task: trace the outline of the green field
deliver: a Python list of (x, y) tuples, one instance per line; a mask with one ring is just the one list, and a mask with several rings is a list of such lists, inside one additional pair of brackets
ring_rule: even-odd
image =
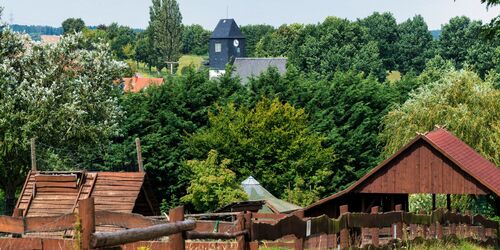
[[(164, 78), (170, 74), (170, 68), (164, 68), (160, 72), (154, 67), (149, 68), (146, 64), (132, 60), (126, 60), (127, 64), (131, 67), (132, 71), (138, 73), (144, 77), (164, 77)], [(179, 60), (179, 65), (174, 73), (181, 74), (183, 68), (188, 67), (192, 64), (198, 70), (202, 65), (204, 58), (200, 56), (192, 55), (183, 55)]]

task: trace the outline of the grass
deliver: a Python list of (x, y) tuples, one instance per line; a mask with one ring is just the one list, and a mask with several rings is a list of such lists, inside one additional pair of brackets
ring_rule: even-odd
[(410, 245), (406, 248), (409, 250), (456, 250), (454, 249), (461, 250), (491, 250), (495, 249), (492, 247), (486, 248), (487, 247), (482, 247), (466, 241), (460, 241), (456, 243), (433, 242), (428, 242), (420, 244), (414, 245)]
[(194, 55), (183, 55), (179, 60), (179, 65), (177, 70), (177, 74), (179, 75), (182, 73), (182, 69), (191, 65), (192, 65), (197, 69), (199, 69), (202, 65), (202, 63), (204, 59), (203, 57)]
[[(161, 77), (166, 78), (170, 73), (170, 69), (166, 68), (162, 69), (160, 73), (155, 67), (151, 67), (151, 69), (145, 64), (141, 62), (137, 62), (133, 60), (126, 60), (126, 63), (131, 67), (133, 72), (139, 73), (142, 77)], [(183, 55), (179, 60), (179, 64), (177, 68), (177, 74), (180, 75), (183, 68), (188, 67), (192, 65), (197, 69), (201, 68), (204, 58), (205, 57), (193, 55)]]

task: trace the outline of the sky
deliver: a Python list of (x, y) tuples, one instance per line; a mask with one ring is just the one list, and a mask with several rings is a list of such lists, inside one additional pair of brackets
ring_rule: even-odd
[[(276, 26), (287, 23), (317, 23), (322, 21), (328, 16), (335, 16), (354, 20), (368, 16), (375, 11), (393, 13), (397, 21), (401, 22), (419, 13), (423, 16), (431, 30), (438, 29), (452, 17), (462, 15), (468, 16), (472, 19), (487, 22), (500, 13), (500, 5), (486, 10), (486, 5), (480, 3), (481, 0), (342, 0), (203, 0), (178, 0), (183, 17), (183, 24), (199, 24), (212, 31), (220, 18), (234, 18), (239, 25), (254, 24), (268, 24)], [(18, 24), (61, 26), (62, 21), (70, 17), (81, 17), (87, 25), (109, 24), (115, 22), (135, 28), (144, 28), (148, 26), (150, 0), (0, 0), (0, 6), (5, 7), (3, 19), (8, 22)]]

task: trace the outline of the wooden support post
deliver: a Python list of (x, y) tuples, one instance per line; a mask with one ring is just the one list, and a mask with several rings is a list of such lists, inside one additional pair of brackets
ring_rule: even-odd
[(443, 237), (443, 228), (441, 223), (437, 221), (435, 226), (435, 230), (437, 232), (435, 232), (437, 240), (438, 239), (442, 239)]
[[(379, 228), (371, 228), (370, 231), (372, 241), (372, 245), (374, 245), (376, 247), (380, 246), (379, 245)], [(379, 210), (379, 207), (377, 206), (375, 206), (371, 208), (371, 214), (378, 214)]]
[(30, 140), (31, 152), (31, 167), (32, 171), (37, 171), (36, 154), (36, 149), (35, 138), (33, 138)]
[(249, 241), (254, 241), (252, 227), (252, 222), (253, 224), (252, 217), (252, 213), (250, 212), (246, 212), (244, 215), (245, 229), (247, 229), (248, 233), (248, 237)]
[[(23, 217), (24, 215), (24, 210), (22, 209), (15, 208), (17, 209), (14, 209), (13, 213), (13, 217)], [(12, 237), (15, 238), (22, 238), (22, 234), (13, 234)]]
[(451, 212), (451, 195), (449, 194), (446, 195), (447, 210)]
[(94, 198), (90, 197), (79, 202), (79, 216), (81, 220), (82, 232), (81, 240), (83, 245), (81, 246), (83, 250), (91, 250), (91, 241), (92, 235), (95, 231), (95, 217)]
[[(172, 249), (180, 250), (184, 250), (185, 248), (185, 244), (184, 239), (182, 231), (181, 233), (175, 234), (170, 236), (171, 246)], [(170, 222), (184, 221), (184, 209), (183, 205), (178, 207), (174, 208), (169, 211)]]
[(135, 140), (136, 146), (137, 160), (138, 164), (139, 172), (144, 172), (142, 156), (141, 142), (139, 138), (136, 138)]
[(470, 210), (465, 210), (464, 214), (467, 216), (471, 217), (470, 218), (469, 222), (465, 224), (463, 237), (465, 237), (466, 238), (471, 236), (472, 235), (470, 229), (470, 227), (472, 223), (472, 218), (473, 218), (471, 214)]
[[(349, 230), (348, 228), (344, 228), (340, 230), (340, 249), (345, 249), (349, 247)], [(347, 213), (348, 213), (348, 205), (343, 205), (341, 206), (340, 207), (340, 214), (341, 216)], [(341, 227), (345, 226), (346, 225), (341, 225)]]
[[(393, 227), (393, 238), (396, 239), (406, 240), (407, 239), (403, 239), (403, 217), (401, 217), (401, 221), (394, 224)], [(398, 212), (403, 212), (402, 210), (402, 206), (401, 204), (397, 204), (396, 206), (395, 204), (395, 211)], [(394, 226), (395, 228), (395, 235), (394, 232)]]
[[(242, 213), (240, 213), (235, 217), (237, 218), (236, 222), (236, 226), (235, 231), (241, 231), (245, 230), (245, 219), (243, 211)], [(246, 248), (246, 239), (245, 235), (241, 235), (243, 236), (239, 236), (236, 238), (237, 244), (237, 250), (245, 250)]]
[(249, 243), (249, 250), (258, 250), (259, 248), (259, 242), (257, 241), (253, 241)]
[[(424, 224), (423, 226), (422, 224), (422, 237), (423, 239), (427, 239), (428, 231), (429, 226)], [(420, 214), (426, 214), (426, 213), (423, 209), (422, 211), (421, 209)]]
[(436, 194), (432, 194), (432, 211), (436, 210)]

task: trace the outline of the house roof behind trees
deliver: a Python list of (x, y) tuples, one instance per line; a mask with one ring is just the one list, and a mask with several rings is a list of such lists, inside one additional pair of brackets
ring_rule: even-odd
[(287, 58), (236, 58), (233, 64), (234, 68), (234, 75), (240, 77), (242, 84), (246, 84), (251, 77), (257, 77), (271, 67), (275, 67), (280, 74), (285, 74), (286, 72)]
[(241, 184), (242, 187), (247, 194), (250, 201), (264, 201), (265, 204), (261, 212), (276, 213), (289, 213), (301, 209), (301, 207), (296, 205), (277, 198), (273, 195), (260, 184), (257, 180), (251, 176), (244, 180)]

